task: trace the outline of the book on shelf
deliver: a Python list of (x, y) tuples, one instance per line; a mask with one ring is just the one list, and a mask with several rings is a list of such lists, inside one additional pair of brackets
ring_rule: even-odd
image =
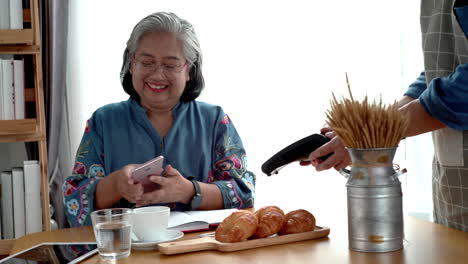
[(23, 0), (0, 0), (0, 30), (17, 29), (23, 29)]
[(0, 0), (0, 30), (3, 30), (10, 29), (10, 15), (9, 0)]
[(11, 239), (18, 238), (27, 234), (42, 231), (42, 212), (40, 188), (41, 184), (40, 168), (38, 160), (29, 160), (23, 162), (24, 167), (15, 167), (10, 170), (1, 172), (1, 217), (2, 223), (0, 232), (3, 239)]
[(23, 163), (24, 167), (25, 187), (25, 205), (27, 209), (25, 213), (26, 223), (26, 234), (42, 231), (42, 211), (40, 189), (41, 183), (40, 168), (38, 160), (28, 160)]
[(12, 171), (3, 171), (1, 174), (1, 188), (2, 194), (1, 192), (2, 208), (2, 239), (14, 239), (14, 230), (13, 207), (13, 203), (12, 180)]
[(25, 84), (24, 59), (0, 59), (0, 120), (25, 119), (25, 99), (24, 101)]
[(239, 209), (221, 209), (222, 210), (187, 211), (183, 212), (179, 211), (171, 211), (169, 220), (168, 225), (168, 229), (173, 230), (178, 230), (184, 232), (191, 232), (209, 230), (214, 229), (228, 216)]
[(14, 120), (14, 91), (13, 68), (13, 60), (0, 60), (1, 64), (1, 83), (2, 81), (1, 89), (3, 102), (2, 103), (2, 120)]
[[(23, 9), (22, 0), (9, 0), (9, 17), (10, 21), (9, 25), (10, 29), (23, 29)], [(1, 1), (6, 1), (4, 0), (0, 0)]]
[(14, 111), (15, 119), (24, 119), (25, 117), (25, 102), (24, 97), (25, 89), (24, 82), (25, 84), (24, 77), (25, 79), (24, 70), (24, 61), (23, 59), (21, 60), (13, 60), (13, 68), (14, 90)]
[(2, 234), (2, 217), (3, 213), (2, 215), (1, 209), (2, 205), (1, 206), (2, 198), (2, 189), (1, 191), (2, 185), (1, 183), (2, 181), (3, 176), (4, 178), (3, 173), (5, 172), (0, 172), (0, 239), (3, 239)]
[(3, 109), (3, 100), (4, 102), (3, 95), (3, 83), (2, 79), (3, 79), (2, 61), (0, 57), (0, 120), (3, 120), (3, 114), (4, 116)]
[(14, 238), (18, 238), (24, 236), (25, 234), (25, 198), (24, 185), (25, 183), (23, 169), (22, 167), (16, 167), (12, 169), (12, 175), (13, 209), (14, 231)]

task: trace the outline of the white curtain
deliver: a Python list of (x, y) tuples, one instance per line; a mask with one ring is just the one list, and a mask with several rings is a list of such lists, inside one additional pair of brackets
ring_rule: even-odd
[[(369, 0), (303, 1), (242, 0), (232, 1), (170, 1), (76, 0), (70, 2), (68, 57), (69, 61), (67, 78), (70, 113), (72, 151), (75, 153), (83, 132), (86, 121), (95, 109), (105, 104), (128, 99), (119, 82), (119, 75), (124, 47), (134, 25), (142, 18), (152, 12), (171, 11), (193, 23), (200, 40), (204, 57), (205, 90), (199, 100), (219, 105), (229, 114), (242, 138), (249, 160), (249, 168), (257, 174), (256, 206), (276, 204), (285, 208), (316, 207), (319, 214), (333, 214), (329, 207), (319, 206), (325, 198), (331, 203), (345, 203), (345, 180), (335, 171), (317, 173), (310, 167), (288, 166), (273, 177), (266, 177), (260, 170), (261, 164), (280, 149), (301, 138), (319, 131), (324, 122), (332, 92), (347, 96), (345, 72), (349, 74), (352, 91), (355, 97), (361, 98), (365, 95), (379, 100), (380, 95), (387, 104), (400, 98), (407, 87), (422, 71), (422, 57), (419, 26), (419, 0), (373, 1)], [(422, 213), (427, 218), (431, 209), (430, 176), (431, 143), (428, 137), (403, 140), (395, 161), (410, 171), (402, 179), (404, 190), (404, 209), (411, 214)]]

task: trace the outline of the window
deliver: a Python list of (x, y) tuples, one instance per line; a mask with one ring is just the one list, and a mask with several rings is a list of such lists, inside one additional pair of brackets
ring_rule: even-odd
[[(280, 149), (301, 138), (319, 131), (324, 122), (331, 94), (348, 96), (345, 79), (345, 71), (349, 74), (351, 86), (355, 98), (361, 98), (365, 95), (377, 99), (381, 96), (388, 103), (400, 98), (407, 87), (423, 70), (419, 25), (419, 1), (398, 0), (390, 2), (365, 0), (353, 1), (270, 1), (266, 0), (212, 1), (74, 1), (70, 2), (69, 67), (68, 79), (69, 83), (70, 117), (72, 121), (72, 142), (76, 151), (86, 120), (98, 106), (128, 99), (120, 86), (119, 75), (124, 47), (134, 25), (150, 12), (171, 11), (191, 22), (194, 26), (200, 41), (204, 57), (205, 90), (199, 100), (219, 105), (229, 114), (242, 138), (249, 160), (249, 168), (257, 174), (257, 204), (277, 204), (291, 210), (313, 203), (324, 214), (332, 213), (319, 205), (326, 199), (331, 203), (346, 203), (345, 179), (335, 171), (317, 173), (311, 167), (287, 166), (278, 175), (267, 177), (261, 173), (260, 165)], [(417, 164), (408, 164), (406, 158), (414, 154), (402, 142), (396, 162), (409, 169), (412, 181), (402, 180), (406, 190), (404, 208), (411, 212), (431, 208), (430, 189), (431, 175), (427, 170), (411, 169)], [(432, 148), (430, 140), (426, 138), (422, 143), (414, 143), (420, 156), (422, 146)], [(426, 160), (417, 159), (423, 168), (430, 168), (430, 148)], [(424, 199), (420, 199), (421, 182), (425, 183)]]

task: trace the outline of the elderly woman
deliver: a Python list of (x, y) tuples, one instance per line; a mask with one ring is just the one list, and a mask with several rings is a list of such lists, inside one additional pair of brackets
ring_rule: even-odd
[[(174, 210), (196, 210), (252, 207), (254, 202), (255, 175), (246, 169), (246, 155), (240, 138), (233, 124), (221, 107), (195, 101), (205, 86), (201, 69), (202, 57), (198, 39), (191, 24), (171, 13), (158, 12), (147, 16), (135, 26), (127, 43), (121, 74), (121, 81), (124, 89), (130, 96), (129, 100), (104, 106), (96, 110), (88, 122), (78, 151), (72, 175), (66, 179), (63, 186), (67, 216), (70, 226), (91, 225), (90, 213), (98, 209), (114, 207), (130, 207), (157, 204), (169, 205)], [(165, 169), (164, 176), (151, 175), (150, 180), (160, 185), (157, 190), (144, 193), (142, 185), (132, 181), (131, 172), (139, 165), (159, 155), (164, 156)]]

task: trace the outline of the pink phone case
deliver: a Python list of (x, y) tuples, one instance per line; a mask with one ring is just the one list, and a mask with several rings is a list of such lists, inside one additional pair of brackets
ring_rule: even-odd
[(149, 178), (152, 175), (162, 175), (163, 169), (163, 164), (164, 156), (160, 156), (148, 161), (135, 169), (134, 170), (131, 175), (135, 183), (141, 183), (143, 186), (145, 192), (150, 192), (155, 190), (159, 188), (159, 185), (155, 183), (150, 181)]

